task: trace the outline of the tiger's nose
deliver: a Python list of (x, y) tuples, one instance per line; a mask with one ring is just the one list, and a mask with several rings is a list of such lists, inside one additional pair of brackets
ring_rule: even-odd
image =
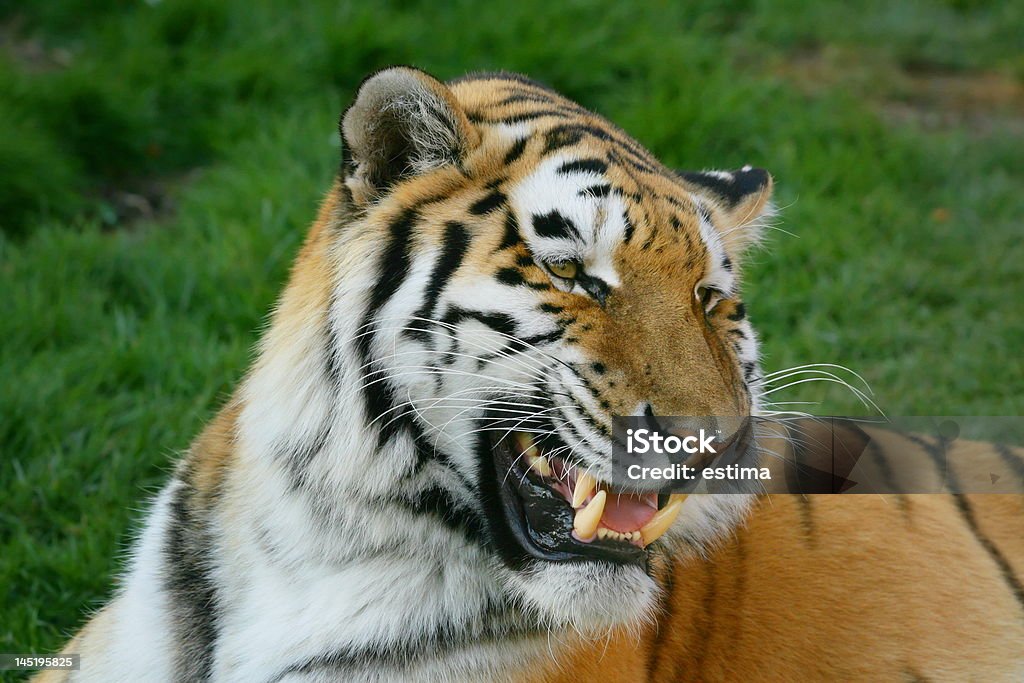
[(684, 439), (691, 436), (699, 442), (709, 435), (714, 435), (711, 445), (715, 454), (725, 454), (746, 433), (749, 426), (749, 418), (718, 416), (680, 416), (658, 415), (653, 405), (647, 402), (641, 411), (644, 424), (650, 430)]
[(641, 414), (647, 427), (668, 433), (692, 435), (702, 430), (706, 433), (721, 433), (721, 419), (717, 416), (677, 415), (657, 414), (652, 403), (648, 402), (643, 407)]

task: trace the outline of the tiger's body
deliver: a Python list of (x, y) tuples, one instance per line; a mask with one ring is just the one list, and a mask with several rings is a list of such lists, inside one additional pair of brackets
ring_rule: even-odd
[[(42, 675), (40, 681), (336, 681), (1019, 680), (1024, 676), (1024, 607), (1018, 578), (1024, 562), (1024, 511), (1020, 497), (820, 497), (708, 495), (632, 507), (607, 486), (610, 415), (751, 415), (762, 411), (757, 342), (737, 293), (741, 255), (769, 211), (770, 177), (754, 168), (728, 173), (671, 173), (617, 128), (540, 85), (510, 74), (472, 76), (446, 85), (412, 69), (395, 68), (369, 78), (343, 119), (344, 165), (298, 257), (254, 366), (235, 395), (194, 444), (150, 511), (121, 588), (65, 649), (83, 655), (80, 673)], [(610, 516), (615, 505), (637, 517), (629, 524)], [(550, 518), (530, 517), (542, 505), (554, 505)]]

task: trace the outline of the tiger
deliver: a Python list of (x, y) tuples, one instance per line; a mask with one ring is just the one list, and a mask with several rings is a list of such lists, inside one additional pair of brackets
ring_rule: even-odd
[(534, 80), (509, 72), (478, 72), (445, 83), (413, 67), (397, 66), (367, 76), (340, 119), (341, 167), (296, 258), (249, 371), (152, 502), (114, 595), (65, 646), (80, 656), (80, 670), (40, 673), (37, 681), (204, 681), (258, 683), (357, 681), (673, 682), (678, 681), (1018, 681), (1024, 679), (1024, 504), (1020, 496), (806, 496), (739, 493), (629, 496), (611, 487), (612, 416), (713, 415), (757, 416), (768, 409), (758, 341), (740, 294), (744, 260), (775, 216), (772, 175), (751, 165), (730, 171), (672, 171), (617, 126)]

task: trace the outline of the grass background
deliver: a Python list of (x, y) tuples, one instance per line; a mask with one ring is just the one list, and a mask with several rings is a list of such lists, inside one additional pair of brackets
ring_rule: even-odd
[[(1021, 414), (1023, 406), (1024, 154), (1024, 12), (1012, 2), (826, 2), (550, 3), (300, 3), (223, 0), (0, 2), (0, 491), (0, 652), (50, 652), (107, 596), (143, 499), (163, 482), (175, 453), (186, 446), (240, 378), (267, 310), (339, 160), (336, 117), (365, 73), (391, 63), (411, 63), (448, 79), (470, 70), (503, 68), (528, 73), (616, 121), (670, 165), (693, 168), (762, 165), (775, 174), (785, 230), (751, 258), (746, 290), (753, 321), (762, 334), (768, 371), (804, 362), (840, 362), (864, 374), (889, 414)], [(845, 392), (805, 385), (786, 392), (786, 400), (818, 400), (824, 412), (855, 412), (857, 403)]]

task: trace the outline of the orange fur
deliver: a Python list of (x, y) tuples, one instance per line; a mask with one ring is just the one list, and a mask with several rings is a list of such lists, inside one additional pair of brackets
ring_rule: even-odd
[[(911, 495), (907, 512), (883, 496), (812, 496), (802, 503), (796, 495), (763, 498), (747, 523), (707, 558), (661, 558), (659, 574), (666, 592), (655, 622), (637, 639), (619, 631), (608, 641), (578, 643), (557, 669), (540, 667), (522, 680), (566, 683), (591, 680), (610, 683), (706, 681), (946, 681), (950, 680), (1019, 681), (1024, 650), (1024, 615), (999, 570), (962, 517), (951, 496)], [(1024, 500), (1020, 496), (969, 496), (982, 530), (1020, 569), (1024, 556)]]

